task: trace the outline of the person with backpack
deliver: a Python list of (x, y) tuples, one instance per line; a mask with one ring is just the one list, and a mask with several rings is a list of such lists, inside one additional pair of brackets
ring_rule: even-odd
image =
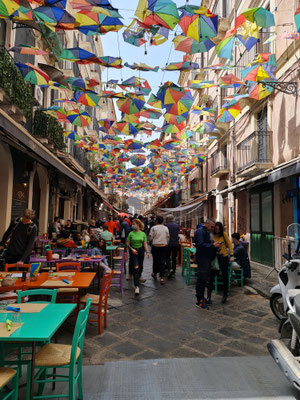
[(4, 251), (4, 245), (10, 237), (10, 239), (5, 257), (5, 263), (10, 264), (16, 264), (19, 266), (29, 263), (30, 255), (33, 249), (36, 236), (38, 231), (36, 224), (32, 220), (35, 215), (35, 210), (26, 209), (23, 216), (12, 221), (9, 227), (4, 234), (0, 243), (0, 251)]

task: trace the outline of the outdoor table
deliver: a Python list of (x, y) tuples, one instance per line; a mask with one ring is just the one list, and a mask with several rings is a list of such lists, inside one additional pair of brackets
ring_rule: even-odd
[[(55, 333), (71, 313), (77, 305), (73, 304), (53, 304), (49, 303), (44, 309), (36, 313), (21, 313), (21, 323), (24, 324), (8, 337), (0, 337), (0, 342), (26, 342), (31, 343), (31, 348), (32, 356), (31, 361), (30, 394), (30, 399), (33, 399), (33, 383), (35, 359), (35, 352), (36, 342), (43, 342), (50, 341)], [(5, 322), (7, 318), (7, 313), (0, 313), (0, 322)]]
[(51, 264), (55, 264), (58, 260), (53, 259), (49, 261), (48, 261), (46, 256), (41, 256), (37, 257), (33, 256), (35, 257), (30, 257), (29, 263), (47, 263), (48, 267), (51, 268)]

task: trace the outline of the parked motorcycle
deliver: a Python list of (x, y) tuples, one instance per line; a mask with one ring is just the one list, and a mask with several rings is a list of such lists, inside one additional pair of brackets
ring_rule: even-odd
[(291, 306), (292, 299), (298, 294), (300, 294), (300, 224), (290, 224), (287, 229), (287, 248), (288, 252), (283, 255), (287, 260), (283, 265), (278, 274), (278, 281), (280, 282), (271, 289), (270, 307), (275, 316), (280, 320), (287, 318), (287, 313)]

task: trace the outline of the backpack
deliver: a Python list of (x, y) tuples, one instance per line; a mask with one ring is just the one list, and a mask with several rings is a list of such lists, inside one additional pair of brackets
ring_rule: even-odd
[[(12, 228), (11, 237), (14, 231), (21, 221), (21, 217), (19, 217), (15, 219), (14, 224)], [(30, 236), (31, 233), (33, 228), (34, 228), (35, 224), (33, 221), (31, 221), (27, 229), (27, 236)]]

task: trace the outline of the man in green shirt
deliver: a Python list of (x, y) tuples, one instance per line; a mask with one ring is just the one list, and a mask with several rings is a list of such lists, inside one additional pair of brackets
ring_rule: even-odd
[(112, 233), (108, 231), (108, 226), (103, 225), (105, 226), (103, 226), (104, 231), (100, 233), (100, 238), (104, 239), (107, 243), (108, 240), (108, 242), (112, 242), (114, 239), (114, 237)]

